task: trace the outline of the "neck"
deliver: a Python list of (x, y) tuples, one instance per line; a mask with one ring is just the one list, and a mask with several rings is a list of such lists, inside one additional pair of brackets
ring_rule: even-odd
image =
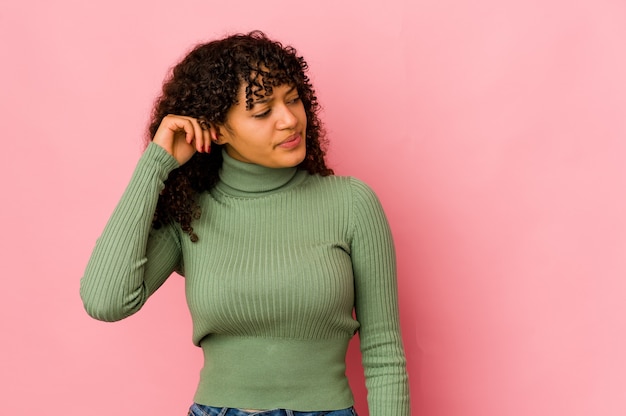
[(261, 196), (280, 191), (291, 184), (298, 171), (297, 167), (283, 168), (271, 168), (255, 164), (243, 162), (230, 157), (224, 149), (222, 152), (223, 159), (223, 163), (219, 173), (220, 181), (216, 187), (226, 193), (238, 196)]

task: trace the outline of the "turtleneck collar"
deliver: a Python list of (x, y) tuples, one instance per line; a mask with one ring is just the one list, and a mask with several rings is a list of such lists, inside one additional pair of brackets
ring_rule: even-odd
[(270, 168), (255, 164), (243, 162), (232, 158), (227, 153), (225, 149), (222, 149), (223, 163), (219, 173), (220, 180), (216, 186), (216, 188), (230, 195), (248, 197), (261, 196), (276, 192), (291, 184), (298, 171), (297, 167), (285, 168)]

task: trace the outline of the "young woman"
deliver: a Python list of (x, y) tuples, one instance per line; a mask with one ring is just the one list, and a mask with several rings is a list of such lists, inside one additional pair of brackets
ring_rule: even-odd
[(121, 200), (97, 242), (81, 282), (81, 295), (88, 313), (98, 320), (115, 321), (137, 312), (174, 270), (185, 277), (187, 303), (193, 320), (193, 342), (203, 349), (205, 361), (189, 415), (354, 415), (353, 399), (345, 374), (345, 355), (350, 338), (359, 331), (371, 416), (405, 416), (409, 414), (408, 386), (398, 316), (394, 247), (387, 222), (377, 197), (365, 184), (351, 177), (335, 177), (324, 161), (324, 136), (315, 92), (306, 74), (307, 64), (294, 49), (271, 40), (259, 31), (198, 45), (173, 69), (155, 106), (146, 149)]

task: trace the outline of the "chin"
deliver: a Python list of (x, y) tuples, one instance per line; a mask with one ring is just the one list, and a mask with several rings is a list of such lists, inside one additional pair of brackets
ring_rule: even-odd
[(305, 160), (306, 154), (306, 149), (302, 149), (304, 150), (296, 156), (295, 154), (294, 156), (293, 163), (290, 164), (290, 167), (294, 167), (297, 166)]
[(281, 155), (275, 159), (275, 164), (277, 168), (286, 168), (295, 167), (299, 165), (305, 159), (306, 155), (306, 150), (304, 145), (302, 149), (294, 150), (285, 154)]

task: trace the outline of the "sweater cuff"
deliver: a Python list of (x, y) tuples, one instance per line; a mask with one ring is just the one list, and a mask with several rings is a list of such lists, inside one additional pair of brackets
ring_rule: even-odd
[(160, 146), (152, 142), (150, 142), (139, 160), (139, 166), (155, 170), (161, 175), (162, 181), (166, 179), (170, 172), (174, 170), (180, 166), (176, 160), (176, 159)]

